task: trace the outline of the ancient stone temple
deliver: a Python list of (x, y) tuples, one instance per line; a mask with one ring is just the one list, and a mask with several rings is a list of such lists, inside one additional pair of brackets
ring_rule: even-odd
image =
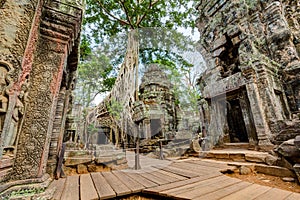
[(133, 118), (139, 127), (139, 130), (141, 130), (140, 138), (151, 139), (157, 138), (166, 139), (170, 139), (174, 137), (175, 133), (178, 129), (178, 124), (179, 120), (178, 115), (178, 105), (176, 105), (176, 101), (175, 96), (172, 91), (172, 87), (171, 83), (166, 74), (161, 68), (161, 66), (154, 64), (148, 66), (142, 78), (140, 87), (139, 88), (139, 101), (135, 102)]
[[(42, 182), (48, 178), (46, 171), (52, 176), (57, 164), (57, 157), (61, 149), (65, 122), (73, 100), (71, 93), (74, 88), (79, 51), (78, 52), (80, 31), (83, 9), (83, 0), (53, 0), (49, 1), (39, 0), (22, 1), (0, 0), (0, 7), (0, 97), (0, 182), (16, 181), (15, 185), (21, 180), (22, 184)], [(1, 183), (0, 192), (8, 188)]]
[(262, 149), (270, 149), (275, 145), (294, 138), (300, 134), (300, 125), (299, 120), (300, 106), (299, 102), (300, 96), (299, 90), (300, 86), (300, 36), (299, 27), (300, 23), (299, 6), (299, 1), (289, 0), (276, 1), (264, 0), (234, 0), (230, 1), (218, 0), (210, 1), (202, 0), (197, 8), (200, 15), (197, 25), (201, 35), (201, 51), (207, 63), (208, 68), (199, 79), (203, 97), (201, 101), (202, 121), (207, 128), (212, 146), (224, 142), (246, 142), (253, 146)]

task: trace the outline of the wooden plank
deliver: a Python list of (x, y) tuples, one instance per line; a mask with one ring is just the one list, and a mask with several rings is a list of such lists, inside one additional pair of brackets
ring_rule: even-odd
[(286, 198), (283, 200), (299, 200), (300, 198), (300, 193), (293, 193)]
[(181, 176), (183, 176), (189, 178), (193, 178), (198, 176), (201, 175), (195, 172), (189, 171), (185, 169), (181, 169), (176, 167), (168, 166), (166, 167), (156, 166), (156, 168), (169, 172), (177, 174)]
[[(157, 171), (156, 171), (152, 173), (150, 173), (156, 176), (160, 177), (168, 181), (168, 183), (176, 182), (180, 180), (172, 176), (172, 173), (161, 170)], [(168, 173), (170, 174), (167, 174)]]
[(135, 193), (139, 192), (143, 189), (146, 188), (138, 182), (132, 178), (126, 175), (126, 173), (119, 171), (113, 171), (113, 174), (119, 178), (131, 191), (131, 192)]
[(205, 180), (190, 184), (168, 190), (159, 193), (169, 197), (178, 197), (178, 194), (183, 193), (189, 192), (190, 191), (196, 188), (198, 191), (202, 187), (208, 186), (209, 187), (214, 184), (218, 183), (218, 185), (221, 181), (225, 181), (226, 179), (226, 177), (224, 176), (220, 176)]
[(111, 187), (109, 184), (102, 175), (101, 173), (91, 173), (91, 176), (100, 199), (107, 199), (116, 197), (116, 193), (115, 192)]
[(291, 192), (284, 190), (282, 190), (277, 188), (273, 188), (271, 189), (265, 193), (264, 193), (256, 198), (254, 199), (257, 200), (263, 200), (267, 199), (276, 200), (280, 200), (284, 199), (290, 195), (291, 193)]
[(159, 184), (157, 185), (161, 185), (165, 184), (170, 183), (170, 182), (160, 177), (154, 175), (155, 173), (156, 172), (146, 173), (148, 172), (145, 172), (138, 174), (149, 180), (153, 182)]
[(125, 174), (138, 182), (146, 188), (150, 188), (153, 187), (158, 186), (158, 184), (151, 181), (145, 178), (139, 174), (137, 173), (129, 173), (131, 172)]
[(195, 164), (208, 167), (220, 169), (220, 170), (229, 167), (226, 163), (219, 163), (215, 161), (211, 161), (195, 160), (188, 160), (190, 161), (186, 161), (186, 162)]
[(244, 189), (240, 190), (237, 192), (231, 194), (223, 198), (222, 199), (222, 200), (226, 200), (241, 199), (241, 200), (244, 199), (250, 200), (254, 199), (260, 195), (266, 192), (272, 188), (269, 187), (256, 184), (252, 184), (252, 185)]
[(178, 195), (177, 193), (176, 197), (183, 198), (193, 199), (200, 196), (213, 192), (217, 191), (225, 187), (241, 182), (241, 180), (239, 179), (232, 178), (226, 177), (224, 180), (216, 181), (213, 183), (206, 183), (209, 181), (203, 181), (204, 184), (198, 185), (197, 185), (191, 189), (190, 188), (183, 192), (182, 190)]
[(204, 174), (208, 172), (206, 171), (218, 171), (214, 168), (212, 168), (205, 166), (203, 166), (191, 163), (185, 163), (182, 162), (178, 163), (172, 163), (172, 165), (170, 166), (174, 167), (187, 170), (192, 171), (198, 174)]
[(228, 186), (213, 192), (201, 195), (201, 196), (195, 198), (195, 200), (216, 200), (224, 197), (228, 195), (233, 193), (250, 186), (252, 184), (248, 182), (238, 182), (238, 183), (231, 185)]
[(48, 188), (46, 189), (49, 191), (53, 189), (55, 190), (55, 191), (52, 198), (54, 200), (60, 200), (61, 198), (61, 196), (65, 187), (64, 186), (66, 179), (67, 178), (63, 178), (56, 180), (52, 181), (52, 182)]
[(159, 170), (158, 172), (165, 175), (172, 177), (180, 181), (182, 180), (186, 180), (189, 178), (182, 176), (180, 176), (180, 175), (169, 172), (163, 170)]
[(126, 195), (131, 193), (131, 190), (119, 179), (111, 172), (101, 172), (103, 176), (113, 189), (115, 191), (117, 196), (119, 196)]
[(206, 175), (205, 175), (198, 177), (185, 180), (176, 182), (169, 184), (164, 185), (156, 187), (154, 187), (143, 190), (144, 193), (153, 194), (158, 194), (164, 191), (179, 187), (190, 184), (205, 180), (211, 178), (218, 176), (223, 176), (220, 174), (221, 175), (212, 174), (208, 174)]
[(80, 199), (83, 200), (94, 200), (99, 199), (97, 192), (94, 186), (94, 184), (90, 175), (91, 174), (82, 174), (80, 177)]
[(66, 178), (65, 187), (65, 188), (62, 194), (61, 199), (68, 200), (79, 200), (79, 175), (74, 175), (76, 176), (69, 176)]
[(158, 171), (153, 171), (155, 172), (149, 173), (152, 175), (162, 179), (166, 181), (166, 184), (178, 181), (179, 180), (175, 178), (159, 172), (160, 171), (162, 171), (164, 170), (160, 170)]

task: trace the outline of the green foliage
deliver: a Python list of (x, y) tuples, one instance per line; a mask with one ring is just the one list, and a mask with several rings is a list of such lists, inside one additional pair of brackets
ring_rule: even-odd
[(98, 129), (94, 124), (89, 124), (87, 127), (87, 131), (89, 135), (94, 135), (94, 134), (98, 133), (99, 130)]
[(80, 58), (81, 60), (85, 60), (89, 58), (87, 57), (90, 56), (92, 52), (91, 47), (90, 41), (88, 39), (86, 35), (83, 35), (81, 39), (80, 48)]
[(99, 38), (103, 38), (106, 36), (112, 36), (122, 32), (127, 32), (133, 29), (149, 27), (165, 27), (171, 29), (176, 26), (189, 27), (194, 27), (194, 21), (192, 16), (193, 12), (196, 12), (192, 4), (196, 5), (197, 1), (175, 0), (161, 1), (163, 0), (91, 0), (87, 0), (86, 16), (85, 17), (84, 23), (91, 31), (92, 36), (96, 39), (97, 42), (100, 42)]
[(114, 99), (110, 99), (112, 100), (106, 105), (109, 113), (110, 113), (111, 116), (118, 120), (120, 117), (120, 113), (122, 112), (123, 108), (122, 104)]
[(82, 61), (79, 65), (78, 71), (77, 86), (75, 91), (76, 97), (76, 102), (86, 107), (90, 107), (92, 104), (92, 102), (98, 94), (104, 93), (110, 91), (114, 84), (116, 79), (116, 72), (118, 69), (110, 64), (109, 58), (105, 55), (98, 51), (97, 51), (90, 55), (86, 55), (86, 60)]

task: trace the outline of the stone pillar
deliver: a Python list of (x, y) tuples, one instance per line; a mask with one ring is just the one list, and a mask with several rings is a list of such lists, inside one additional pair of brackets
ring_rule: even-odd
[(269, 127), (265, 118), (263, 114), (264, 112), (263, 108), (262, 101), (259, 94), (258, 88), (255, 82), (251, 82), (246, 85), (246, 87), (248, 96), (250, 104), (251, 111), (253, 115), (254, 124), (256, 129), (258, 140), (258, 144), (260, 148), (268, 150), (272, 145), (269, 139), (271, 137), (269, 137), (271, 133)]
[(47, 171), (48, 173), (53, 174), (55, 171), (56, 166), (57, 162), (57, 157), (59, 149), (58, 142), (61, 130), (61, 124), (63, 124), (63, 116), (64, 106), (66, 95), (66, 87), (62, 87), (59, 93), (58, 100), (57, 104), (55, 117), (53, 125), (53, 129), (50, 144), (49, 153)]
[(249, 141), (249, 145), (252, 146), (256, 146), (258, 142), (257, 140), (255, 128), (253, 123), (253, 117), (251, 111), (251, 109), (249, 105), (249, 101), (247, 95), (248, 94), (243, 93), (241, 97), (239, 98), (240, 102), (241, 110), (242, 108), (242, 113), (246, 128), (248, 136)]
[(18, 146), (13, 170), (14, 174), (10, 179), (17, 180), (40, 177), (45, 174), (50, 142), (57, 105), (59, 92), (61, 84), (63, 72), (68, 71), (66, 68), (69, 54), (74, 50), (78, 52), (72, 45), (78, 45), (78, 38), (80, 29), (80, 25), (82, 17), (82, 9), (73, 5), (69, 5), (67, 2), (63, 3), (48, 1), (43, 8), (43, 18), (39, 29), (40, 33), (34, 57), (32, 69), (30, 73), (30, 77), (31, 83), (29, 89), (28, 97), (30, 100), (27, 105), (27, 109), (24, 118), (23, 126), (19, 136)]
[(8, 135), (17, 101), (18, 96), (21, 92), (23, 83), (27, 81), (28, 75), (32, 66), (33, 54), (38, 36), (38, 28), (39, 26), (43, 1), (41, 0), (34, 0), (30, 1), (2, 1), (0, 4), (1, 8), (0, 13), (0, 65), (8, 66), (9, 71), (5, 79), (9, 80), (6, 88), (2, 91), (8, 99), (8, 106), (5, 114), (2, 113), (3, 117), (2, 118), (3, 123), (0, 132), (1, 137), (0, 142), (0, 160), (1, 158), (3, 149), (5, 145), (5, 141), (9, 140)]

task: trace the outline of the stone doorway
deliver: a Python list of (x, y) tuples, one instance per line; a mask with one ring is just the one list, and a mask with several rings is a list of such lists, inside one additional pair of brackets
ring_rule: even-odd
[(160, 137), (161, 137), (161, 133), (162, 127), (161, 120), (159, 119), (151, 119), (150, 122), (151, 138)]
[(242, 110), (239, 99), (232, 99), (227, 101), (227, 120), (228, 124), (230, 141), (231, 143), (240, 142), (249, 142), (248, 136), (245, 123), (243, 117)]

